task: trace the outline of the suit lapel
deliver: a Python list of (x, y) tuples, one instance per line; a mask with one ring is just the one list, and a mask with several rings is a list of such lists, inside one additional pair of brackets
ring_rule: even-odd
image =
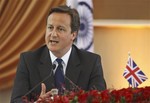
[[(78, 80), (81, 68), (82, 68), (80, 64), (80, 60), (77, 52), (77, 48), (74, 46), (73, 46), (70, 57), (69, 58), (68, 65), (66, 69), (66, 81), (65, 79), (66, 84), (66, 88), (69, 89), (74, 89), (71, 87), (73, 87), (77, 84), (77, 80)], [(72, 82), (74, 83), (71, 83)]]
[[(52, 63), (50, 58), (49, 51), (47, 48), (48, 47), (45, 47), (41, 55), (40, 62), (41, 63), (37, 66), (40, 68), (38, 68), (40, 73), (41, 79), (42, 80), (44, 80), (45, 86), (46, 84), (47, 91), (52, 90), (50, 89), (54, 87), (54, 80), (52, 67)], [(47, 78), (46, 80), (43, 79)]]

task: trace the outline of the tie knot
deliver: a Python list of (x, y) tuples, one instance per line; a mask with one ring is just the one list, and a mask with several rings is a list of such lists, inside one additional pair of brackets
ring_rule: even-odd
[(61, 64), (63, 60), (58, 58), (56, 60), (58, 64)]

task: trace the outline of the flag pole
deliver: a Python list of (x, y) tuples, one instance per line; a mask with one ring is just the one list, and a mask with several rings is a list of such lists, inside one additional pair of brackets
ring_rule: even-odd
[(128, 55), (130, 58), (130, 52), (129, 50)]
[[(128, 58), (129, 60), (131, 53), (130, 55), (130, 50), (128, 53)], [(131, 87), (130, 83), (128, 81), (129, 85), (129, 89)]]

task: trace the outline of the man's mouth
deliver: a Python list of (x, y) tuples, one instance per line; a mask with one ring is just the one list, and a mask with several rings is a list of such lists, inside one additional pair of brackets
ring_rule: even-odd
[(58, 41), (52, 40), (50, 40), (51, 45), (52, 44), (54, 44), (58, 43)]

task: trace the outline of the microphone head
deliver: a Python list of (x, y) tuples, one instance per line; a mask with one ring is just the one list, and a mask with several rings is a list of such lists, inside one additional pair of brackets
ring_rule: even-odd
[(53, 70), (55, 70), (56, 66), (56, 64), (53, 64), (52, 67)]

